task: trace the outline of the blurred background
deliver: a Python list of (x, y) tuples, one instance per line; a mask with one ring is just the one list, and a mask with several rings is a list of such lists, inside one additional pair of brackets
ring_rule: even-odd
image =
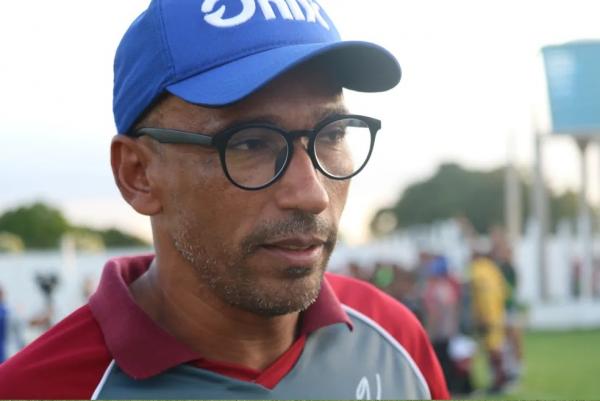
[[(341, 227), (341, 241), (331, 260), (330, 270), (368, 280), (411, 307), (427, 328), (455, 395), (476, 397), (484, 392), (522, 399), (598, 398), (600, 363), (600, 146), (600, 2), (593, 0), (522, 1), (430, 0), (320, 0), (345, 39), (371, 40), (391, 50), (402, 64), (403, 77), (399, 87), (382, 94), (345, 93), (351, 111), (380, 118), (384, 123), (369, 166), (354, 181)], [(147, 6), (149, 0), (55, 0), (1, 0), (0, 5), (0, 179), (0, 319), (1, 361), (82, 303), (94, 289), (104, 262), (111, 256), (151, 251), (150, 222), (127, 207), (115, 188), (109, 165), (109, 145), (115, 130), (112, 114), (112, 62), (117, 44), (132, 20)]]

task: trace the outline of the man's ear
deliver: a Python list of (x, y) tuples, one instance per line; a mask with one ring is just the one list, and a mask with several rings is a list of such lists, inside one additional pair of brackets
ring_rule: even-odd
[(152, 180), (149, 179), (149, 168), (152, 157), (156, 157), (151, 150), (141, 142), (128, 137), (124, 135), (118, 135), (113, 138), (111, 145), (111, 164), (114, 177), (117, 186), (126, 202), (130, 204), (138, 213), (149, 216), (155, 215), (161, 212), (162, 206), (160, 199), (158, 198), (156, 189), (152, 187)]

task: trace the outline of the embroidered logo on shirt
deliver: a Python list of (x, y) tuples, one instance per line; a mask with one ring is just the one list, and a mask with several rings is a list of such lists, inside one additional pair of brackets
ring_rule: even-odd
[[(372, 400), (371, 395), (371, 386), (369, 380), (366, 376), (363, 376), (358, 385), (356, 389), (356, 400)], [(375, 400), (382, 400), (382, 392), (381, 377), (378, 372), (375, 376)]]

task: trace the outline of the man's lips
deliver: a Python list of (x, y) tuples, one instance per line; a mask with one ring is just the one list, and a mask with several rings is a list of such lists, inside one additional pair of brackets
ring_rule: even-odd
[(265, 242), (262, 246), (269, 247), (275, 247), (284, 249), (297, 250), (301, 250), (317, 246), (321, 246), (325, 244), (325, 240), (315, 236), (296, 236), (292, 237), (282, 238)]
[(316, 237), (294, 237), (270, 241), (261, 245), (260, 249), (264, 250), (269, 256), (280, 259), (287, 264), (299, 266), (308, 266), (313, 265), (321, 260), (325, 242), (324, 240)]

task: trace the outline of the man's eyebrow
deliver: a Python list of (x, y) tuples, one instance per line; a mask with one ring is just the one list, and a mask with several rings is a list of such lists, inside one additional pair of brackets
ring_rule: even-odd
[(329, 107), (324, 110), (320, 116), (319, 120), (322, 120), (334, 115), (342, 115), (349, 114), (349, 112), (346, 106), (342, 104), (340, 104), (333, 107)]
[[(281, 115), (266, 113), (268, 114), (262, 114), (250, 117), (235, 119), (229, 122), (223, 129), (225, 130), (238, 125), (251, 124), (263, 124), (278, 125), (281, 120)], [(348, 114), (348, 109), (343, 105), (337, 105), (333, 107), (325, 107), (320, 110), (317, 115), (316, 121), (319, 122), (334, 115), (339, 115)]]

